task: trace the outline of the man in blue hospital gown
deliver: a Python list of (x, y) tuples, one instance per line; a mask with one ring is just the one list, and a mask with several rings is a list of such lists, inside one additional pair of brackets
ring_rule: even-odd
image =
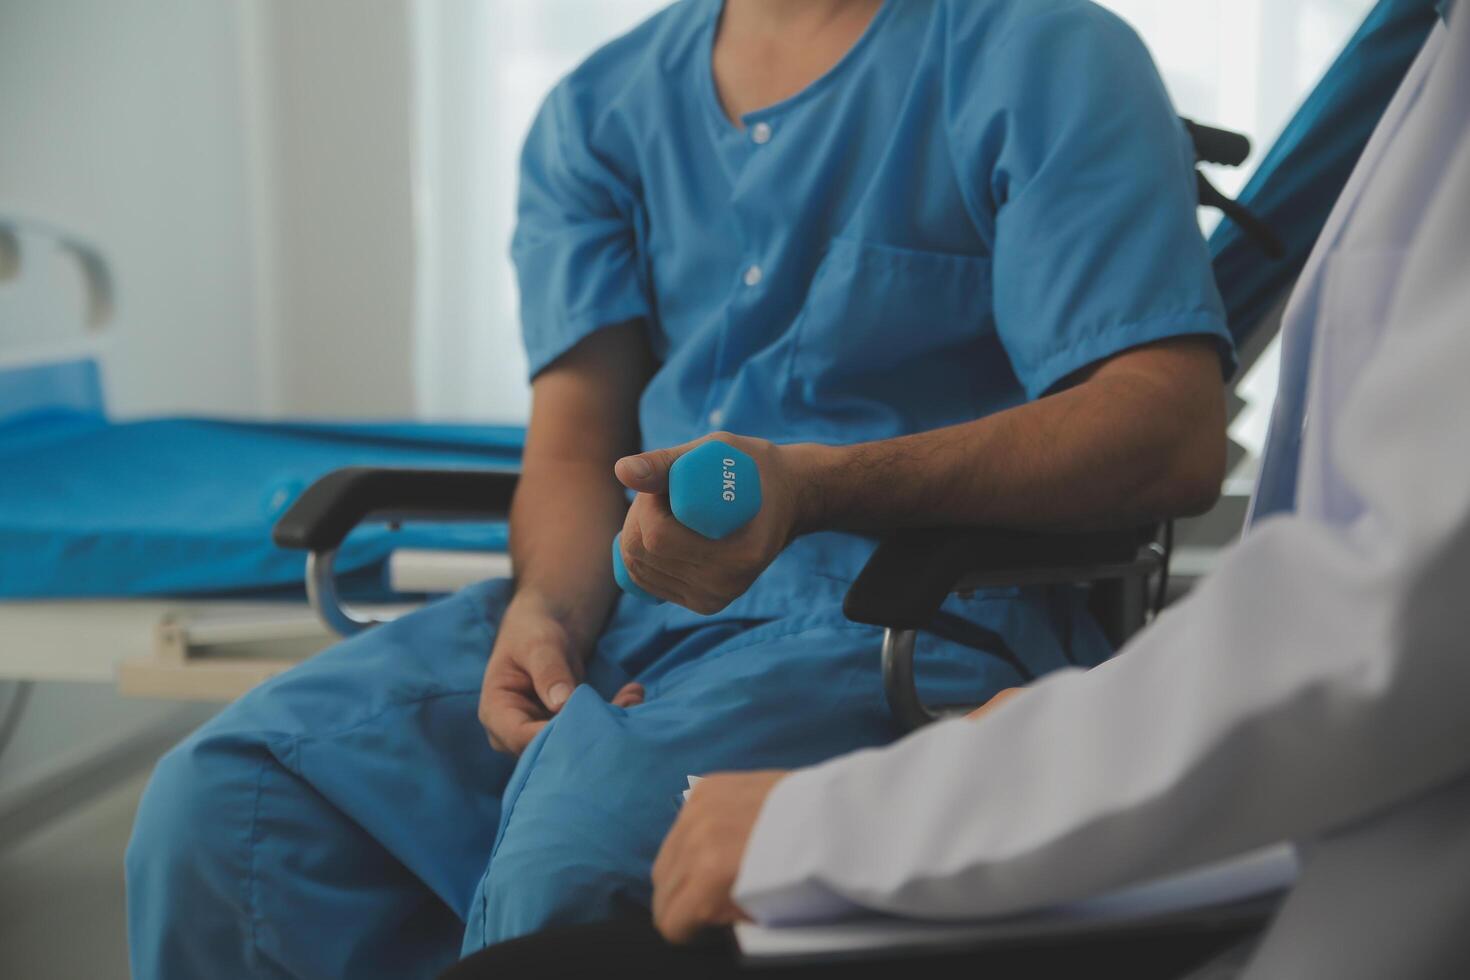
[[(526, 142), (514, 250), (535, 399), (511, 528), (516, 580), (484, 583), (347, 642), (254, 691), (164, 757), (142, 802), (127, 865), (133, 966), (136, 977), (418, 977), (485, 943), (649, 903), (649, 869), (689, 773), (806, 765), (896, 736), (883, 700), (875, 631), (845, 622), (840, 600), (883, 527), (951, 524), (1068, 527), (1129, 524), (1200, 510), (1214, 500), (1224, 463), (1221, 371), (1230, 367), (1229, 339), (1196, 222), (1191, 148), (1141, 43), (1118, 19), (1081, 0), (685, 0), (599, 51), (551, 92)], [(947, 604), (920, 655), (930, 698), (971, 703), (1061, 666), (1094, 664), (1110, 652), (1076, 592), (1001, 589)], [(690, 443), (720, 429), (759, 463), (765, 502), (752, 524), (717, 544), (678, 526), (663, 495), (668, 465)], [(632, 577), (664, 605), (617, 596), (607, 550), (618, 530)]]

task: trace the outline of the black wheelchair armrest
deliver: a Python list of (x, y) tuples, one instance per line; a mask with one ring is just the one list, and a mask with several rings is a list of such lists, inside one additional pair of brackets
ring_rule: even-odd
[(1198, 162), (1222, 165), (1229, 167), (1240, 167), (1251, 155), (1252, 145), (1250, 138), (1243, 134), (1201, 124), (1190, 119), (1181, 117), (1182, 122), (1189, 134), (1194, 145)]
[(354, 467), (332, 471), (312, 484), (277, 521), (271, 537), (279, 547), (307, 551), (306, 588), (310, 604), (328, 628), (345, 637), (384, 621), (348, 608), (339, 597), (333, 570), (336, 551), (353, 528), (365, 521), (400, 522), (408, 520), (491, 520), (507, 516), (519, 476), (516, 471), (459, 469), (452, 470)]
[(1124, 575), (1136, 560), (1146, 535), (1138, 530), (1069, 533), (993, 528), (930, 528), (899, 531), (887, 537), (872, 555), (845, 596), (844, 612), (851, 621), (898, 630), (918, 630), (930, 622), (949, 593), (960, 590), (1090, 581)]
[(488, 520), (507, 516), (519, 475), (516, 471), (459, 469), (453, 470), (353, 467), (332, 471), (312, 484), (277, 521), (271, 537), (280, 548), (326, 552), (337, 548), (354, 527), (370, 518), (386, 521), (475, 519)]
[(950, 592), (999, 587), (1074, 583), (1140, 578), (1165, 569), (1163, 552), (1148, 547), (1149, 532), (1141, 530), (1066, 533), (987, 528), (933, 528), (900, 531), (883, 540), (845, 596), (844, 611), (850, 620), (884, 628), (881, 662), (886, 699), (896, 722), (905, 730), (914, 730), (939, 719), (969, 712), (975, 705), (950, 705), (932, 708), (924, 703), (918, 692), (914, 659), (917, 632), (930, 624)]

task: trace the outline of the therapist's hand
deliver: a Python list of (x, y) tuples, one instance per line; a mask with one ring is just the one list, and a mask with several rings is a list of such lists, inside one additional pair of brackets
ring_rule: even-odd
[(1024, 688), (1016, 688), (1004, 689), (993, 695), (991, 699), (983, 705), (964, 716), (969, 720), (979, 720), (1010, 699), (1022, 693)]
[(705, 927), (728, 925), (747, 917), (732, 900), (731, 893), (758, 815), (773, 787), (788, 774), (783, 771), (714, 774), (705, 778), (695, 786), (658, 853), (652, 870), (654, 923), (662, 935), (672, 943), (692, 942)]
[[(494, 750), (519, 755), (536, 735), (563, 706), (583, 676), (586, 643), (579, 641), (551, 603), (530, 591), (518, 591), (503, 615), (483, 680), (478, 715)], [(623, 708), (642, 703), (645, 689), (632, 682), (616, 692), (611, 702)]]
[[(680, 446), (626, 457), (616, 462), (615, 473), (620, 482), (639, 493), (628, 511), (621, 537), (622, 557), (632, 579), (649, 593), (707, 616), (720, 611), (741, 595), (799, 532), (807, 516), (802, 496), (810, 481), (804, 477), (814, 446), (778, 445), (765, 440), (718, 433)], [(669, 469), (682, 454), (711, 439), (718, 439), (748, 454), (755, 461), (760, 475), (762, 503), (759, 513), (746, 525), (722, 540), (713, 541), (685, 527), (673, 516), (667, 494)]]

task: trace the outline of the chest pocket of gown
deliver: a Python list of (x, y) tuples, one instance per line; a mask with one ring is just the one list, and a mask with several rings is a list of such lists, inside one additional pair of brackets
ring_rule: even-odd
[(1363, 506), (1356, 493), (1341, 479), (1332, 462), (1331, 445), (1346, 401), (1375, 352), (1384, 333), (1402, 271), (1406, 252), (1400, 247), (1352, 247), (1329, 256), (1324, 267), (1319, 321), (1312, 343), (1309, 398), (1303, 423), (1302, 455), (1298, 489), (1298, 507), (1301, 513), (1336, 524), (1346, 524), (1358, 516)]
[(905, 249), (842, 237), (832, 240), (812, 280), (803, 309), (795, 324), (788, 385), (788, 409), (803, 410), (833, 424), (835, 438), (858, 430), (868, 439), (940, 425), (948, 417), (964, 417), (978, 409), (985, 380), (979, 348), (986, 340), (995, 345), (991, 306), (990, 261), (982, 257)]

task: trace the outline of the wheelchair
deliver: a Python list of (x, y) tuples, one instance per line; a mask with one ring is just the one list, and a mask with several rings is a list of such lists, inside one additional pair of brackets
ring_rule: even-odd
[[(935, 527), (896, 531), (882, 540), (845, 596), (844, 613), (853, 622), (883, 628), (881, 656), (886, 699), (896, 722), (906, 731), (973, 710), (975, 705), (926, 705), (919, 695), (913, 663), (918, 637), (950, 594), (968, 595), (978, 589), (1075, 585), (1089, 590), (1089, 605), (1115, 649), (1121, 646), (1162, 608), (1167, 596), (1173, 524), (1072, 533), (977, 527)], [(446, 470), (354, 467), (331, 472), (309, 487), (276, 524), (272, 537), (279, 547), (307, 551), (306, 588), (311, 605), (331, 630), (346, 637), (378, 622), (353, 610), (342, 601), (332, 569), (336, 552), (352, 529), (365, 521), (397, 525), (409, 520), (506, 520), (518, 478), (512, 470)], [(1198, 172), (1200, 205), (1222, 210), (1273, 260), (1285, 255), (1285, 247), (1268, 226), (1216, 189), (1202, 172)], [(1197, 162), (1239, 167), (1251, 155), (1248, 137), (1183, 119), (1194, 144)]]

